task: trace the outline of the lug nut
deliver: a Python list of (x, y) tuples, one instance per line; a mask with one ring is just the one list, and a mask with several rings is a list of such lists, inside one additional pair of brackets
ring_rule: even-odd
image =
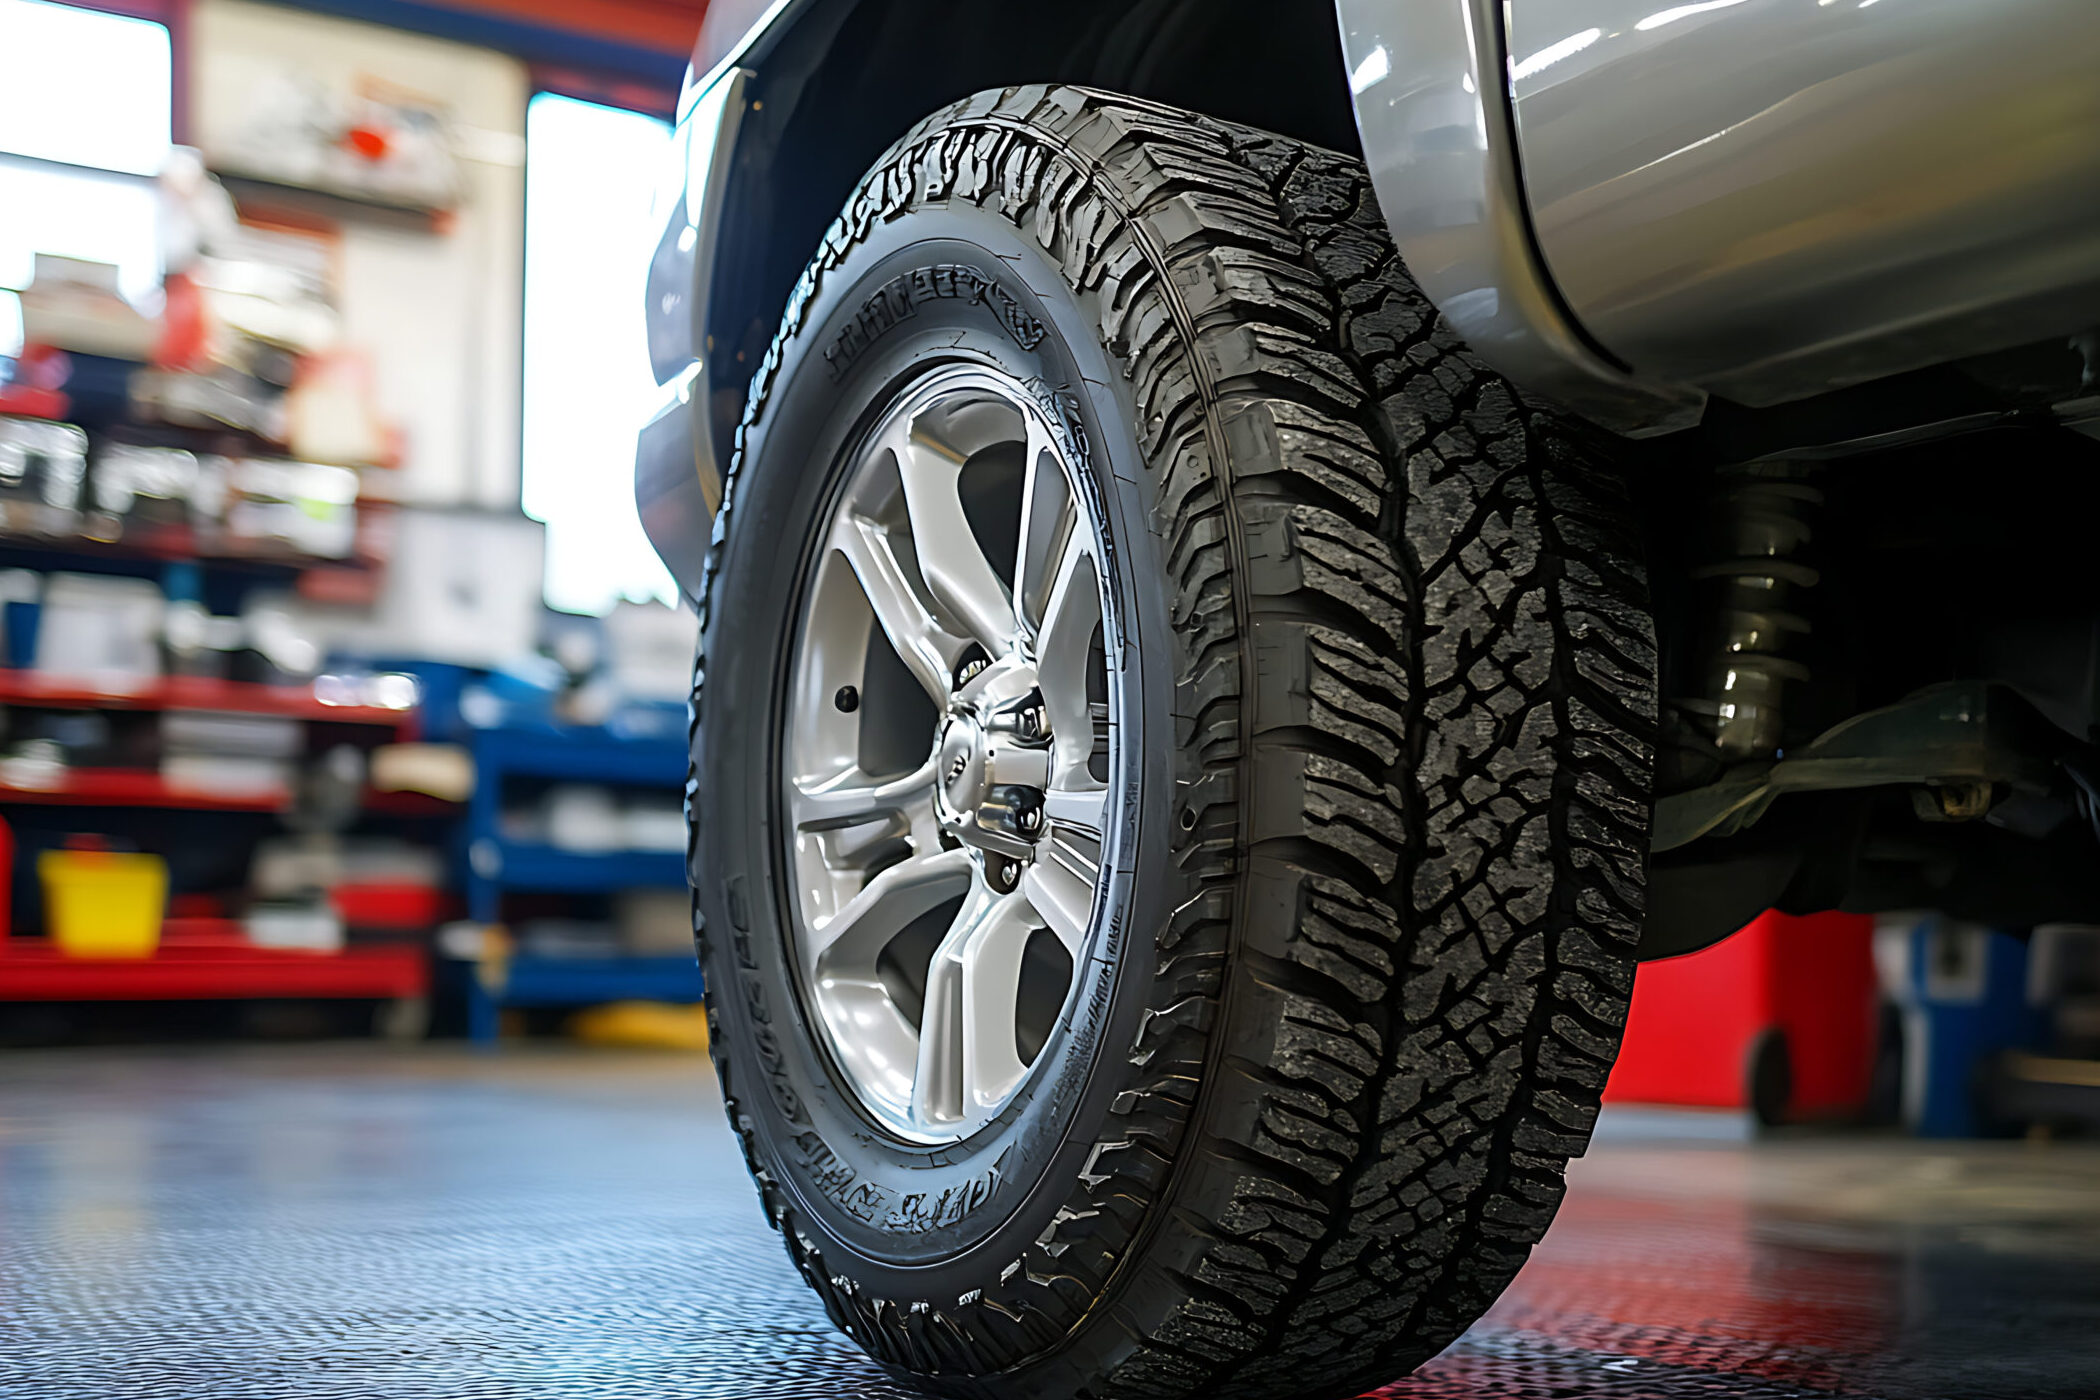
[(1016, 822), (1019, 829), (1023, 834), (1033, 836), (1041, 830), (1043, 823), (1043, 810), (1038, 806), (1023, 806), (1016, 812)]
[(834, 705), (839, 712), (849, 714), (854, 713), (860, 706), (860, 696), (857, 688), (851, 685), (841, 686), (834, 696)]

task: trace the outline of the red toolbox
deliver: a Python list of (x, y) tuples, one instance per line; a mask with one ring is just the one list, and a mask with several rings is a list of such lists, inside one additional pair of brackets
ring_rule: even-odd
[(1833, 913), (1800, 916), (1766, 913), (1731, 938), (1700, 952), (1643, 965), (1638, 972), (1625, 1041), (1605, 1095), (1608, 1102), (1751, 1109), (1765, 1122), (1850, 1117), (1865, 1107), (1872, 1077), (1878, 1017), (1871, 917)]

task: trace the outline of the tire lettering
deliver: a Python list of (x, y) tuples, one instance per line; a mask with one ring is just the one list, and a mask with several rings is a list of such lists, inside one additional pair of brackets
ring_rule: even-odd
[(838, 382), (866, 349), (898, 325), (915, 317), (917, 305), (938, 300), (961, 300), (990, 309), (1000, 325), (1022, 350), (1033, 351), (1045, 338), (1048, 330), (1004, 286), (974, 269), (954, 264), (914, 269), (876, 290), (822, 352), (834, 383)]
[(860, 1179), (854, 1167), (842, 1159), (814, 1131), (796, 1134), (794, 1142), (800, 1150), (810, 1183), (857, 1220), (871, 1225), (894, 1200), (895, 1194), (877, 1183)]
[(1002, 1152), (1000, 1158), (982, 1175), (935, 1193), (913, 1193), (905, 1196), (883, 1221), (883, 1228), (893, 1232), (921, 1234), (958, 1224), (993, 1197), (1001, 1183), (1007, 1152)]

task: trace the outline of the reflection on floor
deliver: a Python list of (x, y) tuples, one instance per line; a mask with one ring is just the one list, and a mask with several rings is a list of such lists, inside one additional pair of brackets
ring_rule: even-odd
[[(761, 1219), (702, 1066), (693, 1060), (513, 1051), (495, 1056), (347, 1048), (0, 1053), (0, 1396), (58, 1400), (352, 1400), (849, 1400), (904, 1396), (826, 1325)], [(1823, 1137), (1744, 1143), (1627, 1117), (1579, 1165), (1561, 1222), (1493, 1314), (1424, 1371), (1379, 1393), (1388, 1400), (1869, 1396), (1893, 1400), (2089, 1400), (2100, 1392), (2100, 1149), (1997, 1144), (1950, 1147)]]

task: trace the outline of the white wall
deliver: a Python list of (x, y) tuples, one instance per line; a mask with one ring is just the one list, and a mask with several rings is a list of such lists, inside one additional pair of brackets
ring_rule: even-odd
[(244, 101), (264, 73), (290, 65), (346, 90), (360, 74), (447, 100), (460, 127), (465, 195), (457, 220), (445, 234), (408, 231), (344, 221), (340, 265), (344, 329), (348, 344), (369, 354), (376, 369), (380, 411), (407, 436), (400, 489), (407, 501), (441, 505), (515, 505), (519, 483), (524, 119), (530, 90), (525, 64), (510, 56), (428, 37), (240, 0), (197, 0), (191, 12), (191, 138), (208, 153), (245, 117)]

